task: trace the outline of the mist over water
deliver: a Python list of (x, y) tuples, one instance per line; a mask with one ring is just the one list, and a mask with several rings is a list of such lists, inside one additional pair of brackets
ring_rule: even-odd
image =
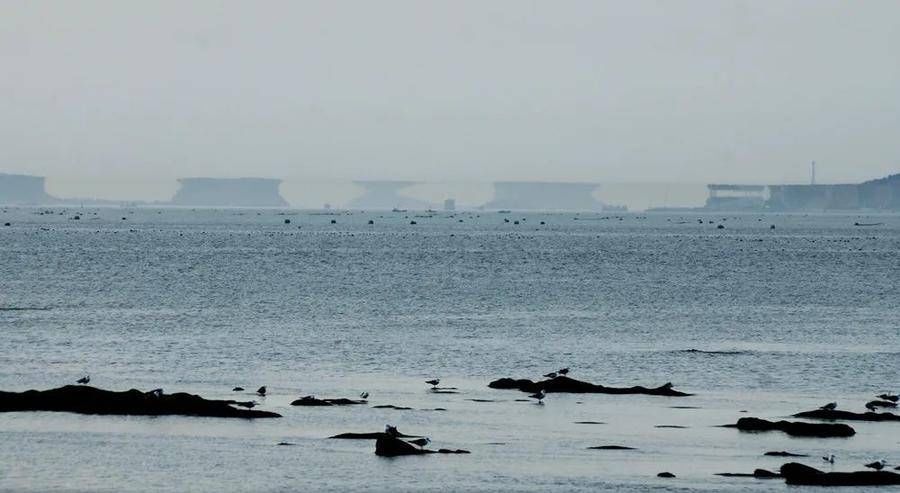
[[(678, 487), (734, 491), (786, 489), (783, 483), (719, 478), (712, 473), (776, 469), (783, 461), (760, 456), (767, 449), (840, 456), (839, 469), (854, 470), (867, 460), (896, 453), (900, 430), (896, 423), (852, 424), (859, 434), (851, 439), (791, 439), (778, 433), (750, 434), (714, 427), (747, 416), (778, 418), (834, 400), (856, 412), (872, 394), (895, 389), (900, 342), (896, 297), (900, 228), (897, 216), (815, 215), (642, 215), (353, 212), (325, 215), (308, 211), (151, 209), (70, 209), (61, 214), (37, 215), (41, 209), (9, 208), (1, 216), (12, 225), (0, 229), (0, 254), (4, 267), (0, 304), (0, 390), (51, 389), (87, 374), (101, 388), (196, 392), (209, 398), (233, 398), (232, 386), (270, 387), (260, 408), (280, 412), (285, 418), (249, 422), (200, 418), (84, 416), (61, 413), (0, 413), (0, 436), (13, 446), (0, 451), (0, 489), (158, 491), (242, 489), (275, 491), (308, 487), (326, 489), (521, 491), (614, 489), (640, 491)], [(681, 398), (550, 394), (544, 406), (514, 401), (525, 393), (487, 389), (487, 382), (500, 377), (533, 378), (567, 365), (575, 378), (616, 386), (673, 384), (697, 396)], [(471, 456), (376, 458), (371, 443), (325, 440), (329, 434), (380, 430), (387, 423), (430, 436), (438, 447), (469, 449)], [(288, 402), (300, 396), (351, 397), (368, 390), (371, 403), (414, 407), (412, 411), (291, 408)], [(459, 395), (432, 395), (423, 381), (436, 376), (461, 390)], [(585, 450), (605, 443), (638, 447), (632, 452)], [(677, 484), (654, 477), (664, 469), (678, 474)], [(685, 429), (654, 429), (654, 425), (686, 425)], [(575, 421), (602, 421), (606, 425), (576, 425)], [(854, 222), (883, 224), (861, 229)]]

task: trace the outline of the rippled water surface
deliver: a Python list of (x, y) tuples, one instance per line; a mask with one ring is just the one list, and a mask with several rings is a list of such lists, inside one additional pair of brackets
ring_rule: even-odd
[[(720, 477), (713, 473), (776, 469), (784, 460), (761, 456), (768, 449), (810, 453), (809, 465), (820, 466), (819, 455), (837, 454), (836, 470), (852, 470), (880, 456), (900, 464), (900, 423), (853, 424), (859, 434), (851, 439), (792, 439), (778, 433), (746, 434), (718, 426), (744, 416), (781, 417), (835, 400), (845, 409), (859, 411), (872, 394), (900, 387), (900, 217), (840, 215), (642, 215), (447, 213), (362, 213), (326, 215), (309, 211), (231, 210), (3, 208), (0, 231), (0, 390), (59, 387), (89, 373), (98, 388), (188, 391), (215, 398), (233, 398), (232, 386), (270, 387), (259, 408), (283, 413), (282, 419), (252, 421), (177, 417), (120, 417), (46, 413), (0, 413), (0, 490), (207, 491), (361, 490), (580, 491), (754, 491), (785, 490), (784, 482)], [(611, 385), (659, 385), (667, 381), (696, 396), (680, 398), (552, 394), (543, 406), (518, 401), (525, 393), (487, 389), (487, 382), (505, 376), (533, 378), (567, 365), (573, 377)], [(434, 447), (469, 449), (472, 455), (378, 458), (371, 442), (326, 440), (339, 431), (379, 431), (386, 422), (432, 438)], [(353, 397), (366, 390), (372, 403), (414, 407), (409, 412), (369, 408), (293, 408), (288, 403), (298, 396)], [(429, 393), (423, 380), (438, 376), (460, 394)], [(591, 445), (635, 446), (635, 451), (586, 450)], [(678, 479), (657, 479), (660, 471), (673, 471)]]

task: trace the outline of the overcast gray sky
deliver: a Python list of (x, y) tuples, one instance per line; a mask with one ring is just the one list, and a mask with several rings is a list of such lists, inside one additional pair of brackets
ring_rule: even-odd
[(0, 171), (45, 174), (61, 182), (148, 182), (137, 189), (147, 190), (180, 176), (273, 176), (295, 181), (376, 178), (427, 180), (548, 180), (716, 182), (806, 182), (810, 159), (818, 161), (821, 182), (862, 180), (900, 170), (900, 1), (864, 1), (421, 1), (64, 1), (0, 0)]

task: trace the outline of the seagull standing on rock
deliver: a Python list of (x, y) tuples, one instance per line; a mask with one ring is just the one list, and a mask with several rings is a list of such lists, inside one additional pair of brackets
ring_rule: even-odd
[(393, 426), (389, 424), (385, 425), (385, 433), (390, 436), (393, 437), (398, 437), (400, 434), (396, 426)]
[(360, 398), (364, 400), (368, 399), (369, 395), (369, 393), (367, 392), (363, 392), (359, 394)]
[(823, 460), (831, 464), (834, 464), (835, 460), (835, 456), (834, 454), (830, 454), (826, 456), (823, 456), (822, 458)]
[(533, 394), (528, 396), (530, 398), (537, 399), (537, 404), (543, 404), (542, 400), (546, 397), (546, 393), (544, 389), (542, 389), (537, 392)]
[(867, 464), (865, 464), (865, 467), (873, 469), (877, 471), (880, 471), (885, 467), (886, 463), (887, 465), (886, 460), (882, 459), (878, 461), (877, 461)]
[(832, 411), (836, 409), (837, 405), (837, 403), (836, 402), (832, 402), (820, 407), (820, 410)]
[(431, 385), (432, 387), (432, 389), (436, 389), (440, 382), (440, 379), (436, 378), (436, 379), (429, 380), (424, 383)]
[(84, 385), (89, 383), (90, 381), (90, 376), (88, 375), (85, 376), (77, 380), (76, 383)]
[(556, 372), (552, 372), (544, 375), (543, 376), (549, 379), (553, 379), (557, 377), (557, 373)]
[(560, 375), (566, 376), (569, 372), (571, 370), (567, 367), (559, 370), (556, 372)]

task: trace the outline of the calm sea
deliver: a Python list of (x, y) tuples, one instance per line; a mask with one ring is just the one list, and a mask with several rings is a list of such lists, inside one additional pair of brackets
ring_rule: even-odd
[[(821, 455), (837, 454), (836, 470), (854, 470), (879, 457), (900, 464), (900, 423), (853, 423), (858, 435), (849, 439), (791, 439), (779, 433), (745, 434), (719, 426), (745, 416), (777, 418), (837, 400), (841, 408), (858, 411), (873, 394), (900, 388), (900, 216), (815, 215), (642, 215), (353, 212), (328, 215), (309, 211), (149, 209), (4, 208), (0, 214), (0, 249), (0, 389), (17, 391), (65, 385), (88, 373), (99, 388), (187, 391), (213, 398), (233, 398), (232, 386), (270, 389), (259, 408), (283, 413), (282, 419), (252, 421), (177, 417), (119, 417), (48, 413), (0, 413), (0, 490), (143, 491), (549, 491), (787, 491), (783, 482), (719, 477), (714, 473), (776, 469), (784, 460), (761, 455), (769, 449), (811, 454), (805, 463), (822, 467)], [(609, 385), (658, 385), (668, 382), (697, 396), (681, 398), (550, 394), (543, 406), (518, 401), (525, 393), (487, 389), (487, 382), (505, 376), (534, 378), (567, 365), (573, 377)], [(328, 440), (333, 433), (380, 431), (389, 422), (407, 433), (429, 435), (435, 448), (467, 448), (471, 455), (378, 458), (372, 442)], [(293, 408), (288, 403), (299, 396), (354, 397), (367, 390), (371, 403), (413, 407), (405, 411), (365, 408)], [(437, 376), (460, 394), (432, 394), (423, 381)], [(596, 445), (626, 445), (633, 451), (587, 450)], [(664, 470), (677, 474), (676, 480), (655, 477)]]

